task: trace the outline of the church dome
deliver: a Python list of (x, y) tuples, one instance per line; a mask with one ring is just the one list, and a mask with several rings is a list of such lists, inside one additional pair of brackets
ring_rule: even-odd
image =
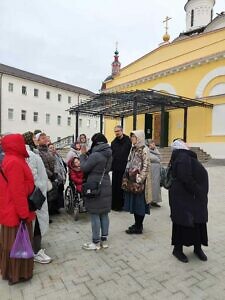
[(186, 31), (190, 31), (203, 27), (207, 26), (212, 20), (213, 18), (213, 8), (215, 4), (215, 0), (188, 0), (184, 8), (186, 12)]

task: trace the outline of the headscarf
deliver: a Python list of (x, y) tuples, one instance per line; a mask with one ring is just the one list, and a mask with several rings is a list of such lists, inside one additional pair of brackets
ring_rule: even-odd
[(29, 131), (27, 133), (26, 131), (23, 135), (25, 142), (25, 144), (30, 146), (30, 147), (32, 151), (35, 147), (36, 149), (36, 147), (33, 140), (33, 136), (34, 136), (33, 132)]
[(132, 146), (136, 147), (140, 147), (145, 146), (145, 134), (143, 130), (134, 130), (136, 131), (132, 131), (131, 134), (134, 134), (137, 138), (137, 143), (134, 145)]
[(189, 150), (189, 148), (186, 143), (182, 140), (180, 139), (176, 139), (171, 145), (172, 149), (175, 150), (180, 149)]

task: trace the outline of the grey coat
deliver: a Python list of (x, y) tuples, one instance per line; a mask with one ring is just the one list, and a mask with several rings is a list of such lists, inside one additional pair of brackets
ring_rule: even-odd
[(161, 167), (160, 160), (160, 154), (157, 148), (154, 150), (150, 149), (150, 156), (151, 166), (152, 184), (152, 202), (156, 203), (161, 202), (162, 202), (161, 194), (160, 181), (160, 171)]
[(105, 175), (104, 176), (102, 182), (100, 195), (96, 198), (88, 198), (84, 199), (85, 201), (85, 206), (89, 213), (98, 214), (108, 213), (111, 209), (112, 192), (110, 178), (108, 174), (111, 168), (112, 158), (112, 151), (109, 145), (105, 143), (102, 143), (95, 146), (92, 150), (89, 156), (82, 154), (80, 157), (81, 166), (81, 170), (84, 172), (87, 177), (87, 182), (99, 182), (102, 176), (104, 168), (106, 167)]

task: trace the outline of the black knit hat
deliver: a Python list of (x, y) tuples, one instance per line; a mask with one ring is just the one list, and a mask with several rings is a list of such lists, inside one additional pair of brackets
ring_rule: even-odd
[(33, 136), (34, 136), (33, 132), (29, 131), (27, 133), (26, 131), (23, 135), (25, 142), (25, 144), (30, 146), (30, 147), (34, 148), (36, 147), (33, 140)]

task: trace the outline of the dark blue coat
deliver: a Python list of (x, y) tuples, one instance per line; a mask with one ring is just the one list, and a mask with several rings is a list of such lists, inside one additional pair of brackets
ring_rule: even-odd
[(196, 223), (206, 223), (208, 220), (208, 212), (207, 208), (208, 200), (207, 193), (208, 195), (208, 174), (206, 170), (198, 160), (197, 156), (193, 151), (180, 149), (173, 151), (171, 159), (172, 170), (172, 174), (175, 179), (169, 191), (169, 202), (171, 210), (171, 218), (173, 223), (180, 225), (191, 227)]

